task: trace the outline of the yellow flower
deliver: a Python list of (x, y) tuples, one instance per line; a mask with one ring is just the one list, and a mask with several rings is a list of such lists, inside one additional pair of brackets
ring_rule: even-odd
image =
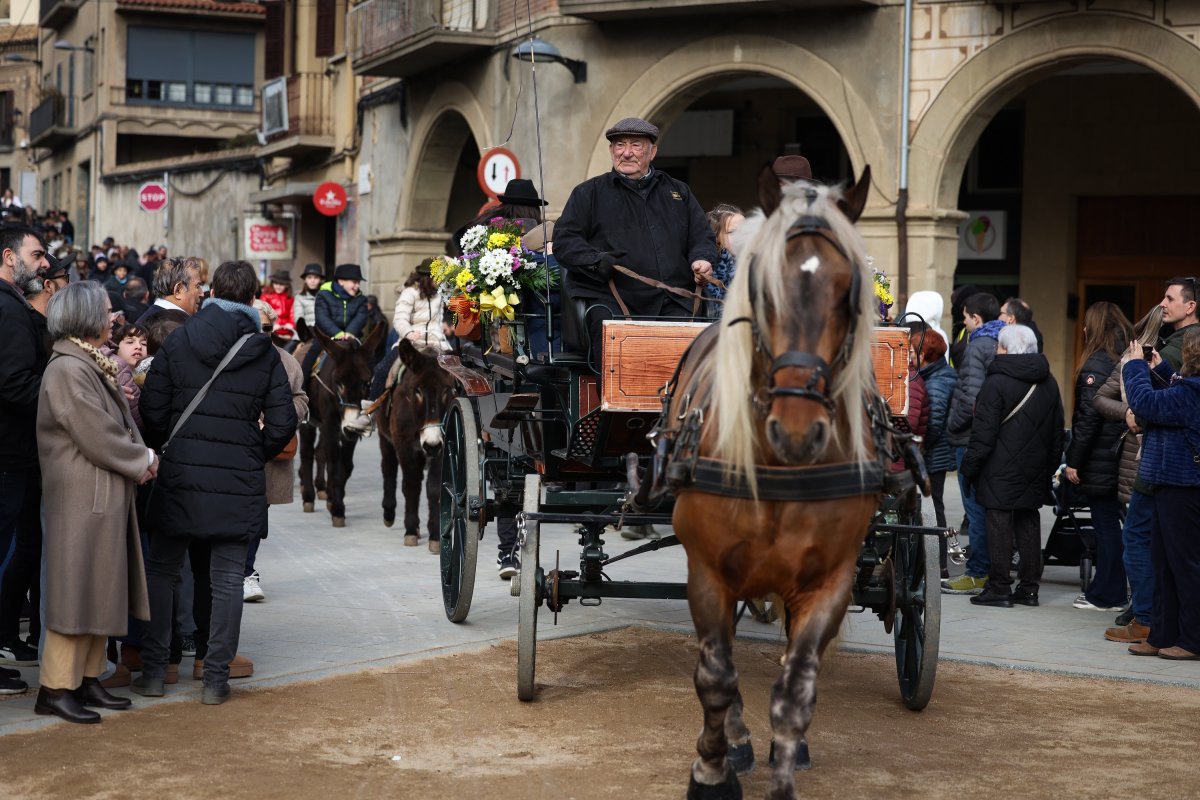
[(510, 248), (513, 237), (509, 234), (501, 232), (496, 232), (489, 235), (487, 242), (487, 248)]
[(515, 315), (514, 306), (519, 303), (519, 297), (514, 293), (505, 293), (504, 287), (498, 285), (489, 293), (482, 293), (479, 300), (481, 316), (489, 317), (493, 315), (503, 316), (507, 320), (512, 320)]
[(432, 279), (435, 284), (443, 282), (447, 266), (444, 260), (440, 258), (436, 258), (430, 265), (430, 274)]
[(464, 268), (455, 278), (455, 284), (460, 289), (465, 289), (467, 285), (475, 280), (475, 276), (468, 269)]

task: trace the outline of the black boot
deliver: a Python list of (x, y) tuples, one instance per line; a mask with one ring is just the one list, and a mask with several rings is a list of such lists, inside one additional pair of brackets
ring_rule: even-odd
[(35, 713), (42, 715), (55, 715), (69, 722), (84, 724), (92, 724), (101, 722), (101, 718), (98, 713), (82, 707), (79, 703), (74, 690), (60, 689), (53, 689), (42, 687), (39, 692), (34, 709)]
[(124, 710), (132, 707), (132, 701), (128, 698), (122, 698), (110, 695), (96, 677), (84, 677), (80, 688), (76, 690), (76, 696), (81, 705), (90, 706), (114, 710)]

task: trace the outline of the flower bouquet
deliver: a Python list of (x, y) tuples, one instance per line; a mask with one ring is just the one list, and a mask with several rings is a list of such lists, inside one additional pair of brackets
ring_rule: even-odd
[(525, 288), (544, 293), (557, 283), (557, 275), (533, 259), (531, 252), (521, 245), (522, 229), (516, 221), (494, 216), (484, 225), (476, 225), (466, 231), (460, 241), (461, 257), (440, 256), (431, 263), (431, 277), (448, 296), (447, 305), (453, 313), (456, 335), (469, 335), (479, 324), (513, 320), (520, 300), (520, 289)]
[(868, 266), (873, 270), (873, 285), (875, 298), (878, 302), (878, 311), (883, 322), (889, 322), (889, 311), (896, 300), (891, 292), (890, 281), (886, 274), (874, 267), (874, 258), (867, 256)]

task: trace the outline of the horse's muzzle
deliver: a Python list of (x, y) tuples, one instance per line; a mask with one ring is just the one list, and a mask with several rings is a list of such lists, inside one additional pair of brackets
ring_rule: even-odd
[(775, 454), (784, 464), (791, 465), (811, 464), (823, 456), (831, 438), (831, 424), (827, 419), (819, 418), (813, 421), (802, 435), (794, 436), (787, 429), (776, 417), (772, 416), (767, 419), (767, 439)]
[(421, 446), (425, 454), (429, 456), (435, 455), (441, 450), (443, 443), (442, 429), (440, 423), (431, 423), (423, 426), (420, 435), (420, 440)]

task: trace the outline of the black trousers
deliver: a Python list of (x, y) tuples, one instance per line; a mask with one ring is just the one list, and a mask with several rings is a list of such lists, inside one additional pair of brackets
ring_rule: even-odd
[(1037, 595), (1042, 568), (1040, 517), (1037, 509), (1019, 509), (1005, 510), (988, 508), (986, 512), (986, 522), (988, 549), (991, 563), (986, 587), (997, 594), (1010, 594), (1012, 586), (1010, 571), (1014, 539), (1020, 558), (1018, 569), (1019, 588), (1029, 594)]
[(1159, 486), (1153, 496), (1154, 512), (1151, 533), (1151, 554), (1155, 577), (1150, 628), (1148, 643), (1159, 648), (1178, 646), (1193, 653), (1200, 653), (1200, 539), (1196, 530), (1196, 522), (1200, 517), (1200, 487)]
[[(39, 471), (31, 471), (24, 479), (20, 497), (11, 507), (16, 510), (14, 530), (15, 534), (15, 548), (0, 580), (0, 644), (19, 639), (19, 616), (27, 594), (30, 601), (30, 639), (36, 643), (40, 636), (40, 578), (42, 545), (41, 506), (41, 484)], [(4, 558), (8, 547), (0, 553), (0, 563)], [(0, 506), (9, 506), (5, 501)]]

